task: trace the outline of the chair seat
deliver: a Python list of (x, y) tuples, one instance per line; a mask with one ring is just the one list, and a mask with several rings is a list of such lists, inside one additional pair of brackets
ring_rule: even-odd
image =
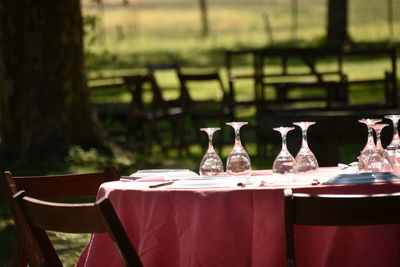
[(182, 114), (183, 114), (183, 112), (182, 108), (176, 107), (178, 108), (171, 108), (166, 111), (166, 112), (163, 110), (143, 111), (135, 111), (135, 115), (133, 115), (137, 118), (141, 118), (143, 119), (150, 120), (161, 119), (170, 117), (174, 116), (178, 116)]

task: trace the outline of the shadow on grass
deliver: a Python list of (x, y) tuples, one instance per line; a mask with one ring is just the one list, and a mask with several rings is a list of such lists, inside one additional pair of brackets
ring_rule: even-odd
[[(12, 266), (13, 262), (13, 258), (15, 245), (16, 235), (16, 230), (14, 225), (12, 224), (11, 219), (2, 215), (0, 218), (1, 219), (0, 232), (0, 265), (1, 267)], [(5, 225), (2, 224), (5, 223)]]

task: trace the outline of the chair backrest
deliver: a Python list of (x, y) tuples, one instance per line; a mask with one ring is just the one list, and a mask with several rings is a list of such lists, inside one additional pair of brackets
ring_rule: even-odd
[[(180, 87), (178, 79), (177, 74), (180, 70), (180, 66), (176, 63), (163, 63), (159, 64), (149, 64), (147, 67), (148, 71), (148, 75), (151, 77), (154, 89), (159, 91), (155, 92), (161, 100), (165, 102), (168, 107), (176, 107), (180, 105), (178, 98), (179, 96), (179, 87)], [(167, 99), (164, 94), (168, 90), (171, 92), (176, 90), (176, 97), (173, 99)], [(173, 77), (176, 79), (171, 79)]]
[(8, 171), (4, 172), (0, 180), (2, 187), (6, 190), (7, 199), (11, 199), (14, 194), (21, 190), (24, 190), (28, 196), (43, 199), (53, 199), (68, 198), (90, 196), (96, 196), (99, 187), (102, 183), (112, 181), (119, 180), (120, 177), (115, 167), (111, 167), (102, 172), (87, 173), (83, 174), (47, 175), (49, 176), (13, 176), (11, 172)]
[(388, 194), (366, 195), (321, 195), (293, 194), (291, 189), (284, 190), (285, 200), (285, 222), (287, 262), (287, 266), (295, 266), (295, 252), (294, 233), (293, 229), (294, 225), (327, 226), (353, 226), (370, 225), (393, 224), (400, 224), (400, 193)]
[(23, 190), (13, 196), (14, 208), (18, 214), (22, 214), (19, 218), (18, 229), (25, 239), (24, 246), (30, 266), (62, 266), (61, 262), (45, 230), (68, 233), (108, 233), (112, 239), (122, 258), (126, 266), (143, 266), (111, 204), (107, 198), (102, 198), (94, 203), (76, 204), (70, 204), (49, 202), (27, 197)]
[[(183, 104), (187, 108), (191, 106), (197, 102), (207, 101), (212, 100), (216, 102), (220, 102), (220, 108), (231, 108), (229, 93), (225, 89), (224, 85), (220, 76), (219, 72), (215, 72), (201, 73), (188, 73), (178, 72), (178, 76), (181, 86), (181, 100)], [(215, 95), (206, 94), (208, 99), (204, 99), (201, 97), (197, 101), (191, 89), (200, 88), (200, 83), (206, 84), (208, 89), (211, 85), (216, 88)]]
[[(57, 199), (81, 197), (85, 197), (90, 196), (95, 197), (99, 187), (102, 183), (112, 181), (118, 180), (120, 177), (115, 167), (111, 167), (102, 172), (80, 174), (53, 175), (51, 176), (13, 176), (11, 172), (7, 171), (2, 174), (0, 178), (0, 184), (2, 188), (17, 225), (17, 218), (19, 214), (15, 213), (15, 209), (12, 208), (13, 204), (12, 198), (14, 194), (23, 189), (29, 196), (42, 199)], [(15, 253), (15, 266), (26, 266), (26, 260), (22, 245), (25, 241), (18, 232), (18, 236)]]
[(131, 103), (131, 109), (132, 115), (139, 114), (146, 110), (144, 95), (144, 87), (147, 86), (150, 88), (151, 96), (150, 105), (148, 109), (152, 112), (162, 112), (166, 115), (168, 113), (167, 106), (166, 102), (162, 94), (161, 89), (158, 85), (156, 81), (154, 76), (150, 73), (144, 75), (132, 75), (123, 77), (124, 83), (127, 89), (131, 94), (132, 98)]
[[(159, 90), (160, 97), (167, 103), (168, 107), (175, 107), (179, 106), (179, 88), (178, 73), (181, 67), (176, 63), (162, 63), (160, 64), (151, 64), (147, 65), (148, 75), (150, 75), (153, 80), (153, 86)], [(166, 91), (169, 91), (169, 96), (167, 99), (165, 96)]]

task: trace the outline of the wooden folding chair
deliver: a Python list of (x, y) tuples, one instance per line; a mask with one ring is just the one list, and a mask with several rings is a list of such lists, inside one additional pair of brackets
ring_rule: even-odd
[(24, 248), (27, 254), (29, 265), (33, 267), (40, 266), (47, 266), (52, 267), (63, 266), (45, 230), (68, 233), (108, 233), (112, 239), (122, 258), (126, 266), (143, 266), (111, 204), (107, 198), (102, 198), (94, 203), (78, 204), (69, 204), (49, 202), (27, 197), (23, 190), (13, 196), (13, 206), (14, 212), (21, 215), (16, 219), (18, 230), (24, 238)]
[[(153, 75), (149, 74), (145, 75), (133, 75), (123, 77), (126, 88), (131, 94), (132, 97), (129, 111), (127, 124), (128, 126), (127, 139), (129, 143), (134, 136), (136, 144), (144, 148), (144, 152), (151, 153), (151, 147), (154, 139), (161, 147), (162, 151), (166, 154), (168, 153), (168, 148), (175, 146), (181, 149), (181, 144), (179, 141), (179, 127), (176, 127), (177, 122), (182, 114), (182, 109), (178, 107), (170, 108), (163, 97), (161, 90), (157, 84)], [(147, 106), (144, 99), (144, 87), (148, 86), (153, 97)], [(169, 145), (160, 133), (167, 133), (167, 132), (171, 133)]]
[[(225, 122), (232, 121), (234, 120), (234, 116), (231, 101), (232, 100), (229, 94), (225, 89), (223, 82), (218, 72), (200, 73), (188, 73), (178, 72), (178, 76), (181, 84), (181, 98), (182, 106), (186, 114), (189, 114), (193, 124), (193, 130), (197, 137), (197, 141), (205, 147), (205, 143), (201, 140), (205, 140), (204, 136), (200, 132), (200, 128), (207, 127), (211, 127), (211, 125), (206, 123), (206, 121), (217, 121), (218, 125), (221, 129), (220, 140), (219, 146), (222, 147), (224, 134)], [(217, 89), (214, 95), (207, 95), (207, 97), (195, 97), (205, 89), (201, 87), (205, 85), (209, 88)]]
[(400, 224), (400, 193), (372, 195), (321, 195), (293, 194), (291, 189), (285, 189), (284, 193), (285, 199), (285, 222), (286, 242), (287, 266), (292, 267), (296, 266), (295, 253), (295, 248), (294, 225), (327, 226), (354, 226), (369, 225)]
[[(115, 167), (111, 167), (102, 172), (80, 174), (53, 175), (51, 176), (13, 176), (11, 172), (7, 171), (2, 174), (0, 178), (0, 184), (3, 189), (3, 192), (11, 210), (13, 213), (12, 204), (12, 196), (23, 189), (29, 196), (42, 199), (57, 199), (85, 197), (95, 197), (99, 187), (102, 183), (112, 181), (119, 180), (120, 177)], [(26, 239), (20, 237), (19, 233), (17, 232), (18, 237), (16, 241), (15, 266), (27, 266), (27, 260), (24, 253), (22, 244)], [(19, 214), (13, 214), (14, 218)]]

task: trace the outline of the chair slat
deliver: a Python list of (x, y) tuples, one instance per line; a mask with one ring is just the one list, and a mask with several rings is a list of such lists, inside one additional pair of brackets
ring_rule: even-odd
[(15, 176), (13, 177), (11, 173), (6, 172), (8, 184), (13, 183), (12, 188), (14, 188), (12, 193), (14, 194), (18, 191), (22, 190), (26, 191), (27, 195), (36, 198), (44, 199), (59, 198), (69, 198), (87, 196), (95, 196), (100, 185), (106, 182), (118, 180), (120, 176), (114, 167), (110, 167), (103, 172), (80, 174), (53, 175), (45, 176)]
[(70, 233), (98, 233), (107, 231), (107, 228), (101, 223), (101, 219), (96, 203), (78, 204), (72, 204), (58, 203), (43, 201), (25, 196), (23, 207), (25, 209), (25, 213), (29, 220), (35, 227), (52, 231)]

